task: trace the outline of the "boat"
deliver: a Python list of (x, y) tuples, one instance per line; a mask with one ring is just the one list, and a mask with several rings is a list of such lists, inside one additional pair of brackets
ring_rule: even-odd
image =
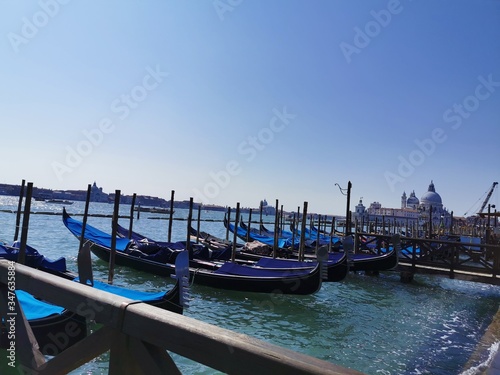
[[(181, 314), (183, 313), (183, 293), (186, 292), (179, 281), (170, 289), (166, 291), (156, 292), (144, 292), (108, 284), (101, 282), (97, 280), (93, 280), (91, 286), (95, 288), (128, 298), (133, 300), (147, 303), (157, 307)], [(41, 270), (68, 280), (79, 282), (79, 278), (77, 274), (66, 269), (66, 259), (62, 257), (55, 260), (52, 260), (39, 253), (35, 248), (28, 245), (26, 247), (25, 265)], [(16, 262), (18, 261), (19, 251), (19, 242), (14, 242), (12, 245), (0, 244), (0, 258)], [(177, 273), (176, 278), (182, 280), (182, 274)], [(178, 269), (182, 267), (180, 264), (183, 258), (179, 258), (179, 264)], [(174, 265), (173, 273), (176, 270)]]
[[(259, 233), (259, 230), (252, 229), (249, 231), (244, 227), (240, 225), (235, 229), (234, 224), (229, 223), (226, 217), (225, 217), (223, 222), (225, 227), (232, 233), (236, 232), (237, 237), (246, 242), (257, 241), (261, 243), (265, 244), (269, 246), (274, 246), (274, 236), (270, 236), (265, 233)], [(278, 248), (283, 249), (287, 249), (298, 248), (300, 240), (298, 236), (294, 239), (289, 237), (277, 237), (277, 244)]]
[[(39, 253), (36, 249), (26, 244), (25, 259), (24, 264), (30, 267), (42, 270), (46, 272), (60, 276), (66, 279), (72, 279), (76, 277), (75, 274), (67, 270), (66, 265), (66, 259), (62, 257), (52, 260)], [(16, 241), (9, 245), (5, 243), (0, 243), (0, 258), (12, 261), (17, 262), (19, 257), (20, 245), (20, 241)]]
[[(319, 241), (319, 245), (332, 243), (334, 246), (337, 245), (341, 245), (341, 241), (339, 237), (335, 235), (330, 236), (330, 235), (323, 232), (314, 227), (308, 228), (306, 226), (305, 231), (305, 238), (312, 241)], [(301, 232), (298, 228), (296, 233), (300, 236)]]
[[(265, 225), (261, 223), (258, 229), (256, 228), (250, 227), (250, 232), (268, 236), (269, 237), (274, 237), (274, 231), (269, 230)], [(297, 235), (298, 234), (281, 229), (278, 232), (278, 236), (281, 237), (286, 238), (290, 238), (297, 237)], [(240, 226), (244, 229), (248, 231), (248, 225), (242, 220), (240, 220)]]
[(392, 246), (388, 251), (381, 254), (365, 253), (349, 254), (349, 261), (350, 265), (349, 270), (354, 272), (361, 271), (369, 272), (378, 271), (384, 271), (391, 270), (397, 267), (399, 259), (398, 251), (396, 246)]
[[(255, 254), (255, 252), (245, 252), (246, 245), (237, 243), (236, 246), (235, 262), (242, 263), (262, 268), (271, 269), (288, 270), (311, 269), (315, 267), (317, 263), (315, 259), (311, 259), (301, 262), (295, 259), (291, 259), (276, 258)], [(199, 232), (191, 226), (189, 232), (191, 237), (196, 239), (211, 249), (211, 259), (228, 260), (225, 255), (232, 254), (233, 246), (233, 242), (218, 238), (205, 232)], [(343, 253), (330, 254), (323, 266), (326, 268), (326, 276), (323, 274), (323, 281), (330, 281), (337, 282), (343, 280), (346, 276), (348, 272), (348, 267), (347, 256)], [(121, 237), (130, 238), (139, 241), (146, 241), (149, 243), (161, 243), (136, 232), (129, 230), (118, 225), (117, 232)]]
[(70, 205), (74, 203), (75, 202), (67, 200), (59, 199), (46, 199), (45, 202), (48, 203), (59, 204)]
[[(206, 246), (210, 249), (214, 251), (221, 251), (232, 250), (233, 246), (233, 242), (228, 240), (222, 239), (214, 236), (206, 232), (197, 230), (191, 226), (188, 228), (192, 241), (200, 242)], [(236, 243), (236, 252), (240, 251), (244, 246), (244, 244)]]
[[(321, 286), (321, 272), (319, 263), (311, 269), (299, 270), (272, 270), (263, 268), (246, 266), (230, 262), (217, 263), (209, 262), (190, 262), (189, 272), (192, 283), (221, 289), (261, 293), (275, 293), (305, 295), (317, 292)], [(153, 274), (168, 277), (173, 273), (173, 262), (180, 251), (161, 246), (153, 252), (149, 253), (143, 252), (149, 250), (149, 244), (141, 244), (130, 239), (117, 237), (115, 241), (115, 261), (117, 265), (125, 266)], [(84, 236), (90, 245), (90, 249), (96, 256), (105, 261), (109, 262), (111, 255), (111, 244), (112, 236), (87, 224)], [(79, 238), (82, 230), (82, 223), (74, 219), (63, 209), (63, 222), (68, 229), (75, 237)]]
[[(337, 257), (336, 253), (346, 253), (348, 258), (349, 267), (349, 271), (381, 271), (390, 270), (396, 267), (398, 263), (398, 252), (394, 247), (392, 247), (380, 254), (370, 253), (355, 253), (345, 250), (336, 252), (329, 252), (328, 256), (333, 258)], [(263, 238), (265, 244), (272, 246), (274, 242), (271, 237), (259, 236), (255, 233), (250, 233), (238, 225), (237, 232), (237, 236), (241, 239), (245, 240), (248, 235), (258, 242), (259, 238)], [(230, 231), (234, 233), (234, 225), (224, 220), (224, 224)], [(286, 246), (289, 243), (284, 239), (278, 239), (278, 247)], [(315, 257), (315, 255), (305, 253), (304, 256), (307, 260)], [(341, 250), (341, 247), (336, 244), (335, 248)], [(295, 251), (292, 256), (297, 257), (297, 255)]]
[(144, 212), (153, 213), (157, 213), (168, 214), (172, 213), (172, 214), (176, 211), (172, 210), (172, 212), (169, 208), (155, 207), (150, 207), (136, 206), (135, 208), (134, 206), (134, 211)]
[[(192, 255), (192, 260), (193, 266), (196, 266), (196, 261), (216, 261), (218, 260), (223, 261), (230, 260), (232, 255), (232, 246), (224, 246), (221, 244), (216, 245), (214, 242), (211, 246), (207, 246), (204, 242), (200, 245), (199, 243), (191, 243)], [(121, 238), (125, 238), (133, 240), (141, 248), (147, 247), (149, 252), (153, 249), (158, 249), (161, 247), (165, 247), (176, 250), (182, 250), (186, 248), (186, 242), (182, 241), (174, 242), (158, 241), (133, 231), (131, 231), (117, 224), (117, 235)]]
[[(86, 318), (61, 307), (39, 300), (29, 293), (22, 290), (15, 290), (15, 297), (25, 316), (30, 325), (39, 347), (42, 354), (54, 356), (65, 349), (79, 342), (87, 336), (87, 331)], [(13, 336), (9, 333), (14, 332), (11, 324), (20, 324), (20, 316), (16, 315), (7, 315), (1, 323), (0, 349), (9, 349)], [(9, 298), (14, 297), (9, 294)]]
[[(236, 258), (249, 261), (254, 261), (256, 266), (267, 268), (283, 268), (311, 268), (316, 265), (317, 260), (313, 258), (300, 262), (296, 259), (286, 259), (282, 257), (272, 257), (272, 248), (269, 246), (267, 254), (258, 253), (247, 250), (247, 246), (242, 244), (237, 244), (238, 250), (236, 254)], [(347, 254), (343, 252), (339, 253), (329, 253), (326, 261), (324, 265), (326, 269), (326, 277), (323, 277), (323, 281), (336, 282), (342, 281), (347, 275), (349, 268)], [(199, 232), (191, 226), (190, 230), (191, 236), (197, 238), (203, 243), (207, 242), (207, 246), (216, 246), (216, 248), (222, 248), (223, 246), (232, 247), (232, 242), (218, 238), (205, 232)], [(292, 254), (286, 254), (290, 257)]]

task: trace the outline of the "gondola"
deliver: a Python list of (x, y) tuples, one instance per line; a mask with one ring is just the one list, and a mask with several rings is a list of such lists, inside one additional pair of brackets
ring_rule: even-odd
[[(345, 251), (335, 252), (330, 252), (328, 257), (335, 257), (339, 253), (346, 253), (348, 258), (349, 267), (349, 271), (357, 272), (358, 271), (382, 271), (394, 269), (398, 264), (398, 252), (394, 246), (382, 254), (376, 254), (370, 253), (364, 254), (357, 254)], [(237, 229), (237, 236), (241, 239), (246, 240), (248, 232), (240, 226)], [(224, 224), (230, 231), (234, 233), (234, 225), (229, 223), (224, 219)], [(278, 247), (282, 246), (287, 242), (278, 242)], [(253, 233), (251, 235), (256, 241), (258, 237)], [(305, 258), (311, 257), (306, 253)]]
[[(259, 233), (259, 231), (251, 229), (250, 231), (246, 230), (243, 226), (239, 225), (236, 229), (236, 233), (237, 237), (246, 242), (249, 241), (257, 241), (264, 244), (270, 246), (274, 246), (274, 237), (270, 236), (265, 233)], [(278, 237), (277, 240), (278, 248), (283, 249), (289, 249), (298, 248), (300, 239), (301, 238), (297, 237), (295, 239), (287, 237)], [(234, 225), (228, 222), (226, 216), (223, 221), (225, 227), (229, 229), (230, 232), (234, 233), (235, 229)]]
[[(268, 268), (287, 268), (314, 267), (317, 263), (313, 258), (303, 262), (300, 262), (296, 259), (287, 259), (280, 257), (274, 258), (270, 256), (273, 248), (269, 248), (269, 253), (265, 255), (252, 252), (246, 250), (244, 245), (241, 245), (238, 252), (236, 253), (236, 257), (243, 260), (255, 261), (257, 266)], [(343, 280), (347, 275), (349, 268), (347, 254), (343, 252), (341, 253), (332, 253), (328, 254), (328, 259), (325, 264), (327, 271), (323, 281), (336, 282)], [(190, 232), (192, 236), (200, 239), (204, 244), (207, 239), (210, 244), (220, 244), (219, 247), (223, 244), (228, 244), (225, 246), (231, 246), (232, 242), (221, 239), (204, 232), (197, 232), (197, 230), (191, 227)], [(292, 254), (286, 254), (290, 257)]]
[(172, 214), (176, 211), (172, 211), (168, 208), (158, 207), (152, 207), (136, 206), (135, 208), (134, 206), (134, 211), (144, 212), (151, 213), (155, 213), (168, 214), (172, 213)]
[[(274, 237), (274, 231), (270, 230), (261, 223), (258, 229), (253, 227), (250, 227), (250, 232), (255, 233), (256, 233), (270, 237)], [(278, 236), (284, 238), (291, 238), (295, 235), (293, 234), (295, 233), (280, 229), (278, 232)], [(248, 225), (242, 220), (240, 220), (240, 226), (244, 229), (248, 231)], [(295, 236), (296, 238), (296, 233)]]
[[(315, 268), (304, 270), (271, 270), (254, 267), (250, 267), (230, 262), (226, 262), (221, 265), (212, 264), (212, 269), (203, 268), (201, 264), (197, 267), (189, 266), (190, 279), (193, 283), (221, 289), (249, 292), (290, 294), (305, 295), (317, 292), (321, 286), (321, 275), (319, 263)], [(145, 254), (138, 243), (126, 238), (116, 238), (115, 261), (117, 265), (126, 266), (146, 272), (167, 277), (173, 273), (173, 263), (179, 251), (162, 246), (155, 253)], [(111, 251), (111, 236), (87, 224), (85, 232), (85, 240), (89, 241), (91, 251), (102, 260), (109, 262)], [(82, 223), (72, 218), (63, 209), (63, 222), (70, 232), (78, 238), (81, 233)]]
[[(313, 230), (305, 228), (304, 245), (306, 252), (316, 248), (316, 242), (320, 246), (329, 244), (330, 242), (334, 245), (340, 245), (340, 239), (336, 236), (329, 237), (329, 235), (319, 234)], [(290, 224), (291, 232), (280, 228), (278, 232), (278, 237), (292, 241), (295, 239), (295, 248), (297, 248), (300, 241), (301, 231)], [(250, 228), (250, 238), (255, 234), (261, 236), (269, 237), (270, 239), (274, 239), (275, 232), (269, 229), (261, 223), (258, 228)], [(242, 221), (240, 221), (240, 225), (244, 230), (248, 231), (248, 226)]]
[[(75, 278), (78, 275), (66, 269), (66, 259), (63, 257), (53, 260), (46, 257), (37, 251), (38, 250), (26, 244), (25, 256), (25, 260), (24, 264), (29, 267), (41, 270), (70, 280)], [(20, 245), (20, 241), (16, 241), (9, 245), (5, 243), (0, 243), (0, 258), (12, 261), (17, 262), (19, 257)]]
[[(319, 245), (327, 245), (332, 244), (335, 248), (339, 248), (342, 246), (341, 239), (336, 235), (325, 233), (321, 231), (318, 231), (315, 227), (311, 225), (311, 228), (307, 227), (304, 228), (304, 238), (307, 243), (311, 243), (315, 245), (317, 241)], [(302, 232), (300, 228), (299, 230), (293, 223), (289, 225), (292, 232), (285, 232), (288, 233), (295, 233), (295, 235), (300, 237)]]
[[(245, 251), (245, 245), (237, 243), (236, 246), (237, 251), (235, 255), (236, 262), (252, 262), (251, 265), (258, 267), (269, 269), (291, 270), (306, 269), (311, 269), (315, 267), (317, 262), (314, 260), (310, 260), (302, 262), (280, 258), (276, 258), (268, 257)], [(199, 232), (191, 226), (189, 229), (190, 236), (197, 239), (204, 245), (212, 249), (212, 255), (211, 259), (221, 259), (225, 258), (220, 254), (230, 254), (233, 247), (233, 242), (218, 238), (205, 232)], [(348, 267), (347, 256), (343, 253), (338, 253), (334, 254), (330, 254), (328, 259), (325, 263), (326, 270), (326, 277), (323, 277), (323, 281), (330, 281), (337, 282), (343, 280), (346, 276), (348, 272)], [(131, 232), (127, 229), (117, 224), (117, 234), (124, 238), (129, 238), (138, 241), (146, 241), (149, 243), (162, 243), (133, 231)]]
[[(205, 238), (201, 246), (197, 243), (191, 244), (192, 252), (192, 262), (193, 267), (196, 267), (196, 261), (222, 261), (231, 259), (232, 253), (232, 246), (226, 246), (231, 243), (227, 240), (225, 245), (221, 241), (217, 242), (210, 242), (210, 238)], [(159, 241), (147, 237), (134, 231), (130, 231), (117, 223), (116, 232), (119, 237), (129, 239), (134, 241), (141, 247), (147, 246), (151, 248), (158, 247), (165, 247), (176, 250), (181, 250), (186, 248), (186, 242), (184, 241), (173, 242)], [(237, 250), (241, 247), (238, 243)], [(194, 234), (197, 232), (192, 229)], [(192, 233), (189, 234), (194, 237)]]
[[(28, 321), (39, 346), (40, 351), (45, 355), (55, 355), (67, 348), (79, 342), (87, 336), (87, 331), (86, 318), (70, 311), (62, 307), (51, 304), (37, 299), (32, 295), (22, 290), (16, 290), (16, 303), (19, 303)], [(12, 330), (10, 321), (13, 316), (7, 315), (1, 323), (0, 349), (9, 349), (12, 341)], [(20, 324), (21, 317), (18, 315), (14, 317), (15, 324)]]
[[(216, 237), (206, 232), (202, 231), (198, 231), (191, 226), (188, 230), (192, 239), (197, 242), (200, 242), (206, 246), (210, 249), (217, 251), (221, 251), (221, 250), (225, 251), (227, 249), (232, 249), (233, 245), (232, 241), (227, 240)], [(236, 251), (239, 252), (244, 246), (244, 244), (236, 243)]]
[[(183, 305), (181, 300), (183, 297), (181, 293), (182, 288), (178, 280), (172, 288), (167, 291), (157, 292), (144, 292), (108, 284), (94, 280), (93, 281), (92, 287), (134, 300), (144, 302), (160, 308), (181, 314), (183, 313)], [(50, 259), (41, 254), (37, 250), (27, 244), (26, 248), (25, 265), (41, 270), (68, 280), (79, 281), (77, 274), (66, 269), (66, 260), (62, 257), (55, 260)], [(17, 262), (19, 254), (19, 242), (14, 242), (11, 247), (5, 244), (0, 244), (0, 258)], [(183, 275), (178, 275), (176, 279), (180, 279)]]

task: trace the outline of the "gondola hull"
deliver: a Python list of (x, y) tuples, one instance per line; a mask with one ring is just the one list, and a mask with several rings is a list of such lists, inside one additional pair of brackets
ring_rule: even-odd
[[(28, 320), (30, 326), (42, 354), (54, 356), (82, 340), (87, 336), (87, 329), (86, 318), (63, 308), (37, 299), (30, 294), (19, 289), (16, 293), (16, 300)], [(9, 350), (13, 342), (15, 346), (19, 347), (20, 342), (16, 342), (16, 332), (22, 323), (20, 314), (4, 316), (1, 322), (0, 348)]]
[[(326, 271), (327, 269), (326, 276), (323, 280), (329, 282), (337, 282), (341, 281), (345, 279), (348, 273), (349, 269), (348, 256), (344, 253), (337, 253), (336, 259), (331, 259), (325, 263)], [(252, 253), (244, 251), (240, 251), (237, 255), (239, 259), (255, 261), (258, 261), (262, 259), (273, 259), (273, 258)], [(288, 264), (288, 267), (293, 267), (293, 263), (297, 260), (290, 259), (286, 259), (276, 258), (278, 260), (284, 260), (283, 268)], [(311, 268), (315, 266), (316, 262), (312, 261), (311, 260), (310, 265)]]
[(385, 254), (378, 255), (366, 254), (351, 254), (349, 259), (350, 267), (350, 271), (366, 271), (364, 272), (382, 271), (394, 269), (398, 264), (398, 253), (393, 249)]
[(87, 336), (87, 325), (86, 318), (66, 310), (63, 314), (53, 317), (48, 317), (43, 319), (31, 320), (29, 322), (42, 354), (54, 356), (82, 340)]

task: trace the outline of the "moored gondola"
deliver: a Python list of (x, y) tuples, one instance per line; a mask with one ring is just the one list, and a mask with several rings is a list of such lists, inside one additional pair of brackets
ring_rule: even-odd
[[(318, 263), (314, 257), (300, 263), (297, 259), (293, 259), (293, 253), (289, 251), (284, 252), (280, 248), (280, 252), (288, 258), (278, 257), (272, 257), (272, 248), (268, 246), (268, 250), (264, 255), (262, 252), (258, 253), (247, 250), (246, 245), (241, 245), (236, 255), (236, 259), (251, 261), (255, 261), (257, 266), (268, 268), (312, 268)], [(328, 254), (328, 259), (323, 263), (326, 270), (326, 277), (323, 278), (323, 281), (337, 282), (344, 280), (349, 270), (347, 254), (343, 252), (341, 253), (332, 253)], [(208, 240), (210, 244), (219, 244), (215, 246), (222, 247), (222, 243), (230, 247), (232, 243), (216, 237), (207, 233), (198, 233), (194, 228), (190, 228), (190, 232), (193, 237), (198, 237), (203, 244)]]
[[(87, 327), (86, 318), (62, 307), (51, 304), (40, 300), (23, 290), (17, 290), (8, 296), (10, 302), (15, 297), (15, 304), (19, 303), (37, 341), (40, 351), (45, 355), (55, 355), (84, 339), (87, 335)], [(11, 345), (12, 340), (15, 340), (16, 324), (21, 324), (20, 320), (21, 316), (11, 312), (1, 322), (0, 348), (8, 350)]]
[[(181, 314), (183, 313), (183, 306), (181, 302), (182, 297), (181, 287), (178, 280), (171, 288), (166, 291), (156, 292), (144, 292), (108, 284), (94, 280), (91, 287), (134, 300), (144, 302), (157, 307)], [(78, 281), (78, 275), (66, 268), (66, 258), (59, 258), (55, 260), (51, 260), (43, 255), (37, 250), (30, 246), (26, 246), (25, 264), (30, 267), (61, 277), (68, 280)], [(19, 254), (19, 244), (15, 243), (10, 246), (4, 244), (0, 244), (0, 258), (17, 262)]]
[[(230, 262), (220, 264), (205, 262), (191, 262), (189, 267), (190, 279), (196, 284), (204, 285), (222, 289), (250, 292), (291, 294), (303, 295), (315, 293), (321, 286), (321, 275), (319, 263), (311, 269), (291, 270), (274, 270), (256, 267), (252, 267)], [(167, 277), (173, 273), (173, 263), (179, 251), (168, 247), (160, 247), (153, 252), (147, 253), (142, 250), (140, 244), (126, 238), (116, 238), (115, 259), (116, 264)], [(100, 258), (109, 262), (111, 253), (111, 235), (104, 232), (87, 224), (85, 231), (85, 240), (89, 241), (91, 251)], [(63, 221), (66, 227), (78, 238), (81, 233), (82, 223), (72, 218), (63, 209)]]
[[(394, 246), (380, 254), (368, 253), (354, 253), (346, 249), (336, 252), (330, 252), (328, 255), (331, 260), (337, 259), (339, 253), (345, 253), (348, 259), (349, 267), (349, 271), (381, 271), (394, 269), (398, 264), (398, 252)], [(240, 239), (244, 240), (249, 237), (253, 238), (256, 241), (260, 241), (259, 238), (264, 237), (262, 242), (271, 246), (273, 242), (273, 238), (262, 235), (259, 237), (256, 232), (249, 232), (240, 226), (235, 229), (234, 225), (224, 220), (224, 225), (232, 232), (237, 231), (237, 235)], [(283, 252), (284, 251), (290, 250), (289, 245), (292, 245), (287, 240), (282, 238), (278, 243), (279, 251)], [(305, 258), (314, 259), (315, 255), (313, 254), (305, 254)], [(331, 245), (338, 248), (338, 246)]]

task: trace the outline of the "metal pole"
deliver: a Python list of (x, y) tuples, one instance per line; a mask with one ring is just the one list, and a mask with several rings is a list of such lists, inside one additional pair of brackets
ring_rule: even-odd
[(352, 185), (350, 180), (348, 183), (347, 192), (347, 196), (346, 215), (346, 223), (347, 227), (346, 231), (346, 235), (350, 235), (351, 233), (351, 222), (350, 203), (350, 197)]

